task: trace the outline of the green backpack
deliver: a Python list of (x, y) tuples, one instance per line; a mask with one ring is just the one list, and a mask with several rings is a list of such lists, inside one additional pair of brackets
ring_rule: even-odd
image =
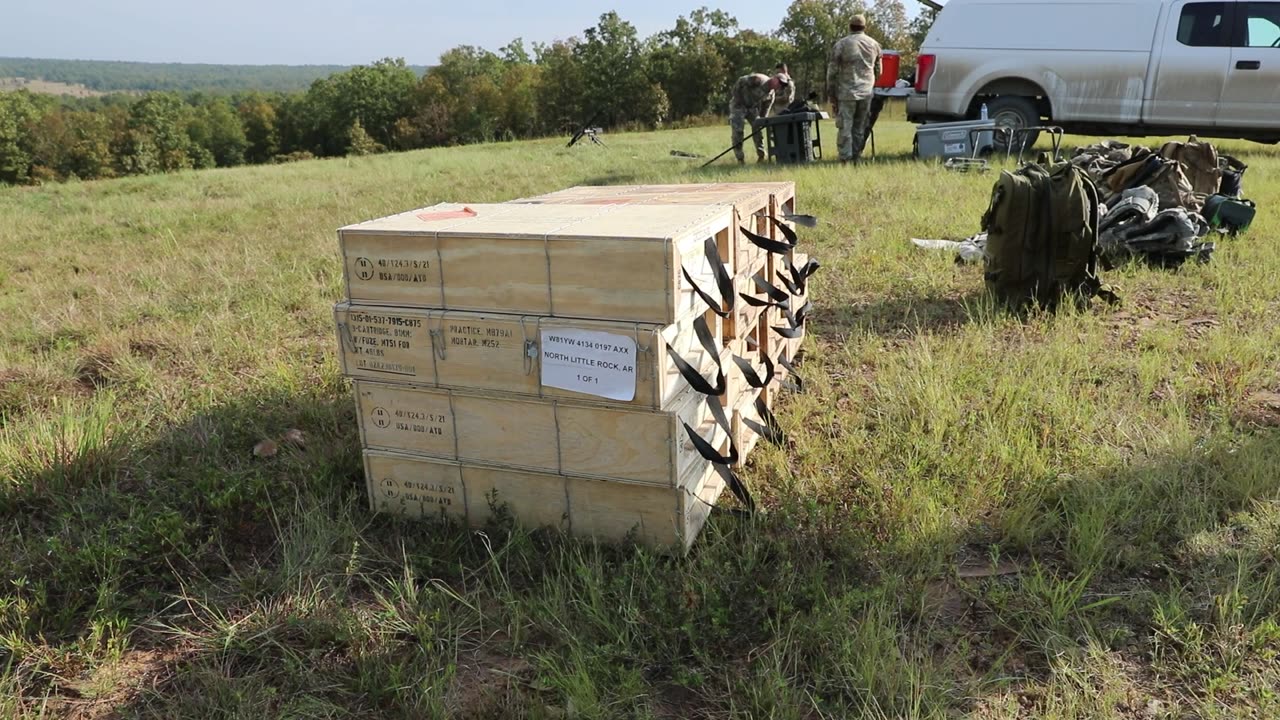
[(1098, 236), (1099, 207), (1098, 190), (1084, 171), (1066, 162), (1048, 168), (1031, 162), (1016, 172), (1004, 171), (995, 184), (990, 205), (982, 220), (983, 229), (988, 235), (984, 256), (986, 286), (998, 301), (1018, 311), (1033, 303), (1050, 310), (1056, 309), (1065, 295), (1084, 305), (1096, 294), (1114, 302), (1114, 294), (1100, 282), (1097, 272), (1099, 255)]

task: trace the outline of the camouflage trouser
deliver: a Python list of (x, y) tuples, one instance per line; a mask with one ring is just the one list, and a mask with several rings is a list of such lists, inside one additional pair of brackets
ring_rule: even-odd
[(850, 160), (859, 158), (866, 143), (866, 131), (872, 100), (871, 96), (860, 100), (849, 97), (839, 99), (839, 110), (836, 120), (838, 153), (841, 160)]
[[(731, 142), (734, 146), (734, 154), (739, 163), (744, 162), (744, 152), (742, 148), (742, 142), (745, 136), (744, 128), (751, 127), (751, 123), (758, 117), (758, 112), (754, 109), (743, 109), (730, 107)], [(757, 133), (753, 139), (758, 158), (762, 158), (764, 154), (764, 142), (762, 133)]]

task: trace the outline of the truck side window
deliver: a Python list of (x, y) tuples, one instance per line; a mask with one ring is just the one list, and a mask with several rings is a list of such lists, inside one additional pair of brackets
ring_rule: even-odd
[(1206, 2), (1204, 3), (1188, 3), (1183, 7), (1178, 28), (1177, 39), (1181, 44), (1194, 47), (1230, 47), (1230, 29), (1226, 23), (1227, 2)]
[(1280, 47), (1280, 2), (1251, 2), (1247, 3), (1244, 47)]

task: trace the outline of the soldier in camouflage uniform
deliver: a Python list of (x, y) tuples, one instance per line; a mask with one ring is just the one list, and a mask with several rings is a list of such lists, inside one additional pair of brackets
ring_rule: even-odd
[[(795, 92), (794, 86), (784, 66), (780, 65), (776, 74), (771, 76), (760, 73), (749, 74), (738, 79), (733, 87), (729, 111), (732, 132), (731, 141), (734, 146), (734, 153), (739, 163), (744, 163), (745, 159), (742, 147), (744, 136), (744, 127), (759, 117), (768, 117), (781, 92), (786, 92), (785, 101), (781, 103), (781, 107), (785, 107), (793, 101)], [(765, 159), (763, 135), (758, 132), (753, 139), (757, 155), (757, 160), (761, 162)]]
[(857, 161), (864, 147), (874, 85), (882, 70), (882, 49), (878, 42), (865, 34), (866, 21), (864, 15), (855, 15), (850, 24), (851, 34), (838, 41), (833, 48), (827, 68), (826, 91), (836, 117), (839, 157), (842, 162)]

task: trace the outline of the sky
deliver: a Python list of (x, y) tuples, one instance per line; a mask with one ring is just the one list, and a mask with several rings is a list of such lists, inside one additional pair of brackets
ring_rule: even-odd
[[(171, 0), (0, 0), (0, 56), (74, 59), (233, 64), (363, 64), (385, 57), (403, 57), (409, 65), (434, 65), (442, 51), (460, 45), (477, 45), (495, 51), (516, 37), (523, 37), (527, 46), (575, 35), (596, 24), (601, 14), (616, 9), (643, 37), (672, 26), (676, 18), (702, 6), (731, 8), (741, 27), (767, 32), (777, 27), (790, 0), (740, 0), (719, 4), (706, 0), (646, 0), (642, 2), (476, 0), (448, 3), (437, 0)], [(907, 2), (909, 14), (915, 12), (915, 2)]]

